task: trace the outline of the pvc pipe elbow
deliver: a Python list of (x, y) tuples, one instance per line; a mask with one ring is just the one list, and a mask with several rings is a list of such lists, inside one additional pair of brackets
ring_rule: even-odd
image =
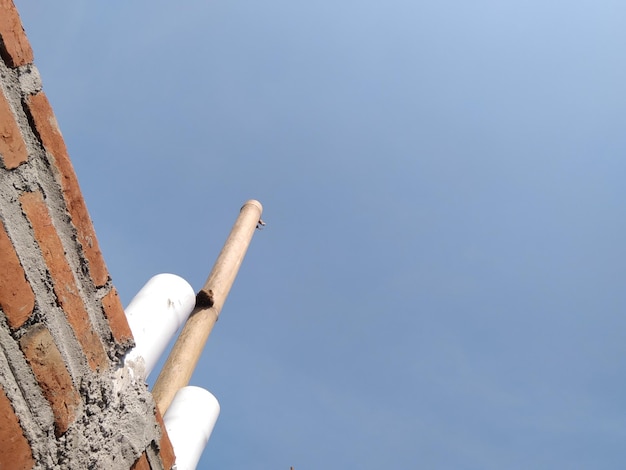
[(176, 470), (195, 470), (212, 432), (220, 412), (220, 406), (216, 398), (208, 391), (202, 388), (194, 386), (187, 386), (180, 389), (176, 394), (163, 418), (167, 432), (173, 447), (176, 458)]
[[(193, 288), (182, 278), (173, 274), (158, 274), (150, 279), (135, 296), (125, 310), (129, 325), (133, 334), (136, 345), (125, 357), (125, 363), (145, 377), (149, 375), (175, 333), (183, 324), (192, 312), (195, 305), (195, 294)], [(141, 372), (142, 364), (145, 370)]]

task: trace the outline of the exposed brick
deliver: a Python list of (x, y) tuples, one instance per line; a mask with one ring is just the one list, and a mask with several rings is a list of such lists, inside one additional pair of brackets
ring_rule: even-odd
[(112, 288), (111, 290), (102, 300), (103, 309), (116, 342), (122, 345), (130, 345), (133, 341), (133, 336), (116, 289)]
[(5, 62), (11, 67), (15, 67), (27, 64), (33, 62), (33, 52), (24, 30), (18, 13), (12, 0), (0, 0), (0, 34), (2, 41), (0, 48), (0, 54)]
[(41, 388), (43, 394), (50, 404), (52, 409), (55, 421), (55, 432), (57, 436), (62, 435), (74, 421), (80, 406), (81, 400), (79, 393), (74, 387), (71, 378), (64, 361), (48, 329), (39, 324), (32, 327), (27, 332), (20, 340), (20, 346)]
[(52, 156), (54, 160), (55, 173), (62, 187), (64, 198), (72, 220), (76, 228), (78, 237), (88, 261), (90, 274), (96, 286), (101, 287), (108, 281), (108, 273), (82, 194), (61, 133), (49, 102), (45, 94), (41, 92), (34, 95), (29, 96), (27, 100), (27, 106), (34, 123), (35, 129), (44, 147)]
[(4, 390), (0, 386), (0, 469), (10, 469), (21, 470), (32, 469), (35, 464), (30, 446), (24, 435), (18, 419), (14, 412), (13, 408)]
[(162, 434), (161, 439), (159, 443), (159, 454), (163, 463), (163, 467), (168, 470), (172, 468), (176, 460), (173, 447), (170, 440), (166, 430), (164, 422), (161, 414), (157, 408), (155, 408), (155, 415), (158, 423), (161, 429)]
[(4, 166), (8, 169), (13, 169), (17, 167), (28, 160), (28, 154), (24, 140), (17, 123), (12, 109), (4, 94), (0, 90), (0, 154), (2, 157)]
[(79, 341), (88, 360), (90, 367), (94, 370), (102, 369), (108, 366), (108, 358), (100, 339), (93, 329), (73, 273), (65, 257), (64, 248), (52, 222), (46, 205), (41, 194), (42, 193), (25, 193), (20, 196), (22, 208), (30, 222), (40, 249), (53, 281), (53, 287), (58, 303), (63, 310)]
[(0, 307), (4, 313), (11, 328), (16, 329), (22, 326), (29, 317), (33, 310), (35, 301), (34, 294), (30, 285), (25, 278), (25, 274), (12, 244), (5, 230), (4, 224), (0, 220)]
[(132, 465), (130, 470), (151, 470), (150, 464), (149, 464), (146, 453), (145, 452), (135, 461), (136, 462)]

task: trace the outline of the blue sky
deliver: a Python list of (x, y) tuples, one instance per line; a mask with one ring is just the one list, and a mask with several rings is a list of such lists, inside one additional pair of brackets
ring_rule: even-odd
[(199, 468), (278, 470), (419, 468), (424, 469), (619, 469), (626, 460), (626, 289), (626, 225), (625, 220), (626, 128), (626, 3), (606, 0), (445, 1), (211, 1), (90, 3), (64, 0), (52, 3), (17, 1), (48, 95), (57, 114), (112, 276), (126, 305), (151, 275), (171, 271), (200, 289), (244, 201), (253, 197), (263, 203), (267, 227), (256, 235), (191, 384), (212, 390), (223, 409)]

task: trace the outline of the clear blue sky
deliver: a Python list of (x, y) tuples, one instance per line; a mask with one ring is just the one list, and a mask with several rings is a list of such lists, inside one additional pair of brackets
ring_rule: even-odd
[(414, 469), (623, 469), (626, 461), (626, 185), (626, 2), (605, 0), (281, 1), (32, 2), (17, 1), (37, 62), (70, 151), (112, 276), (126, 305), (149, 277), (163, 271), (181, 275), (200, 289), (244, 201), (254, 197), (264, 203), (267, 228), (257, 233), (192, 382), (214, 392), (223, 409), (199, 468), (227, 470)]

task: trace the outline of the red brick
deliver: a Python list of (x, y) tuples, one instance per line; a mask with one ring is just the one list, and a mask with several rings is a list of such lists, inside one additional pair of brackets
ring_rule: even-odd
[(20, 340), (20, 346), (41, 388), (43, 394), (51, 406), (55, 420), (55, 432), (57, 437), (63, 434), (74, 421), (79, 410), (81, 399), (79, 394), (73, 385), (71, 378), (64, 361), (49, 331), (42, 325), (34, 325)]
[(0, 260), (3, 260), (0, 264), (0, 307), (4, 313), (11, 328), (16, 329), (22, 326), (29, 317), (33, 310), (35, 301), (34, 294), (30, 285), (25, 278), (25, 274), (12, 244), (5, 230), (4, 224), (0, 220)]
[(112, 289), (102, 300), (103, 309), (106, 317), (108, 320), (113, 336), (117, 343), (124, 345), (130, 345), (133, 341), (133, 336), (130, 328), (122, 305), (118, 294), (115, 288)]
[(170, 440), (166, 430), (164, 422), (161, 414), (157, 408), (155, 408), (155, 416), (160, 427), (162, 435), (159, 444), (159, 454), (163, 464), (163, 467), (168, 470), (172, 468), (176, 460), (173, 447)]
[(32, 117), (36, 131), (45, 149), (52, 155), (57, 177), (61, 185), (65, 201), (86, 257), (89, 263), (89, 271), (96, 286), (101, 287), (108, 281), (108, 273), (82, 194), (61, 133), (49, 102), (45, 94), (41, 92), (28, 97), (27, 102), (28, 109)]
[(0, 50), (0, 54), (5, 62), (11, 67), (15, 67), (27, 64), (33, 62), (33, 52), (25, 33), (18, 13), (12, 0), (0, 0), (0, 35), (2, 39), (2, 46)]
[(151, 470), (150, 464), (149, 463), (145, 452), (135, 461), (136, 462), (132, 465), (130, 470)]
[(40, 249), (53, 281), (53, 287), (58, 303), (63, 310), (78, 339), (85, 353), (90, 366), (94, 370), (102, 369), (108, 366), (108, 358), (100, 339), (93, 329), (73, 273), (65, 257), (64, 248), (52, 222), (46, 205), (40, 193), (25, 193), (20, 196), (22, 208), (30, 222)]
[(4, 390), (0, 386), (0, 469), (8, 469), (23, 470), (32, 469), (35, 464), (30, 446), (24, 435), (18, 419)]
[(17, 167), (28, 160), (28, 154), (24, 140), (17, 123), (12, 109), (4, 94), (0, 90), (0, 154), (2, 157), (4, 166), (8, 169), (13, 169)]

